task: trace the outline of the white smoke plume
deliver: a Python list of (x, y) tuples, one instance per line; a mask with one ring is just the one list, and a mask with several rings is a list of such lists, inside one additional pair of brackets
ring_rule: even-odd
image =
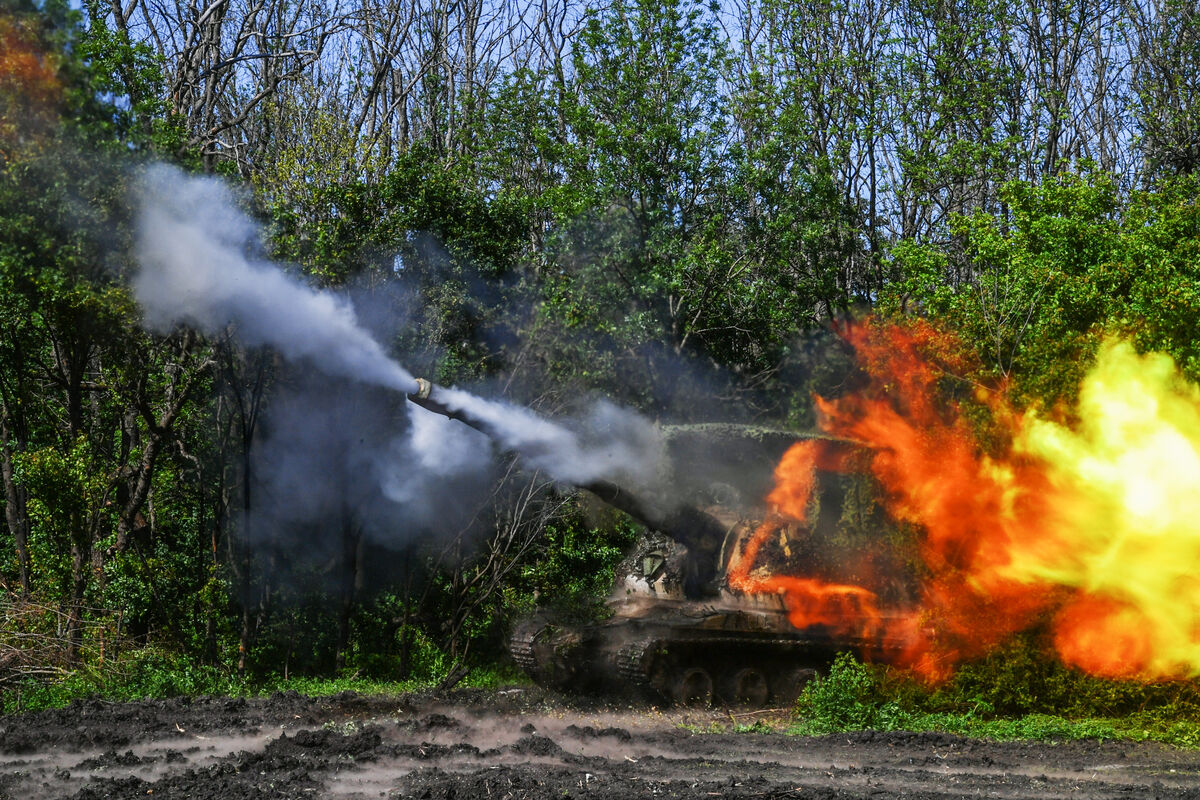
[(526, 461), (561, 481), (582, 485), (598, 479), (620, 479), (642, 485), (655, 482), (664, 447), (660, 431), (648, 420), (605, 401), (599, 401), (570, 429), (539, 416), (524, 408), (493, 400), (488, 400), (458, 389), (441, 388), (437, 396), (438, 401), (454, 411), (460, 411), (481, 423), (504, 447), (520, 453)]
[[(133, 286), (149, 328), (162, 332), (184, 323), (212, 335), (233, 324), (238, 338), (247, 345), (270, 345), (289, 360), (310, 363), (323, 373), (412, 394), (418, 386), (409, 373), (393, 360), (358, 321), (352, 304), (338, 295), (313, 288), (267, 260), (248, 255), (262, 246), (258, 226), (238, 206), (232, 191), (219, 179), (189, 176), (176, 168), (160, 165), (147, 169), (142, 181), (136, 251), (141, 267)], [(486, 400), (459, 389), (441, 389), (439, 399), (477, 419), (503, 447), (520, 453), (528, 463), (560, 481), (581, 484), (601, 479), (653, 482), (663, 454), (662, 440), (651, 422), (604, 402), (566, 427), (508, 403)], [(477, 470), (490, 459), (490, 449), (459, 423), (430, 415), (410, 404), (409, 422), (404, 433), (407, 455), (393, 448), (395, 463), (376, 470), (375, 485), (394, 502), (418, 502), (429, 494), (425, 483)], [(350, 442), (389, 436), (376, 429), (366, 436), (358, 429), (342, 431)]]
[(156, 165), (147, 169), (142, 184), (141, 211), (138, 223), (136, 255), (142, 267), (133, 284), (149, 328), (163, 332), (183, 323), (212, 335), (233, 322), (240, 340), (249, 345), (269, 344), (289, 359), (305, 359), (328, 374), (352, 378), (409, 393), (416, 389), (416, 383), (357, 322), (353, 307), (338, 295), (317, 290), (284, 273), (278, 266), (246, 255), (260, 239), (255, 223), (239, 209), (229, 188), (217, 178), (189, 177), (174, 167)]
[[(420, 508), (431, 498), (439, 497), (456, 479), (475, 474), (491, 461), (491, 447), (487, 437), (465, 425), (409, 403), (409, 428), (404, 442), (393, 441), (388, 460), (379, 460), (376, 466), (381, 491), (389, 500), (406, 508)], [(462, 497), (453, 499), (460, 508)]]

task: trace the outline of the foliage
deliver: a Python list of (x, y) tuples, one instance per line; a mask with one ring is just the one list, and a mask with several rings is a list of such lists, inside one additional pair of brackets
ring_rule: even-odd
[(814, 735), (846, 730), (869, 729), (892, 730), (904, 728), (909, 718), (896, 700), (886, 698), (881, 673), (878, 669), (857, 661), (851, 654), (843, 653), (836, 658), (826, 675), (819, 675), (806, 685), (797, 701), (796, 712), (800, 720), (796, 732)]
[(1200, 688), (1194, 682), (1184, 680), (1149, 684), (1133, 681), (1118, 681), (1095, 678), (1065, 667), (1048, 657), (1040, 637), (1035, 633), (1022, 636), (1002, 646), (980, 661), (966, 665), (948, 683), (921, 697), (921, 706), (934, 712), (970, 708), (979, 716), (1017, 718), (1032, 714), (1049, 714), (1073, 717), (1114, 717), (1145, 712), (1165, 720), (1184, 719), (1194, 715), (1200, 707)]
[[(0, 694), (0, 714), (62, 707), (80, 699), (101, 699), (115, 702), (165, 697), (210, 695), (237, 696), (263, 696), (286, 691), (317, 697), (349, 692), (378, 695), (391, 695), (431, 688), (437, 682), (430, 678), (399, 681), (385, 681), (354, 677), (331, 678), (302, 676), (287, 678), (277, 674), (256, 682), (247, 681), (218, 668), (196, 664), (179, 655), (149, 648), (133, 652), (127, 657), (100, 670), (78, 670), (54, 682), (29, 681), (5, 688)], [(471, 670), (462, 682), (463, 687), (490, 688), (522, 682), (524, 678), (509, 668), (491, 666)]]
[(932, 688), (914, 682), (911, 677), (884, 667), (864, 664), (845, 652), (837, 657), (826, 675), (820, 675), (804, 688), (795, 708), (796, 719), (787, 732), (799, 735), (816, 735), (853, 730), (910, 731), (935, 731), (1002, 740), (1017, 739), (1065, 740), (1076, 739), (1108, 739), (1151, 740), (1191, 747), (1200, 746), (1200, 727), (1194, 722), (1200, 691), (1193, 682), (1153, 685), (1103, 680), (1086, 676), (1051, 662), (1039, 653), (1033, 640), (1027, 639), (991, 654), (983, 661), (965, 666), (947, 684)]
[(578, 617), (592, 619), (603, 615), (603, 602), (613, 585), (615, 567), (637, 538), (638, 528), (627, 521), (615, 521), (610, 527), (598, 528), (587, 525), (581, 514), (577, 514), (554, 522), (547, 527), (539, 544), (539, 555), (529, 560), (518, 578), (511, 583), (509, 603), (520, 613), (532, 613), (537, 607), (550, 608), (563, 618)]
[(4, 713), (65, 706), (75, 699), (92, 698), (117, 701), (185, 695), (218, 694), (238, 695), (246, 692), (245, 684), (227, 672), (210, 666), (199, 664), (185, 657), (155, 648), (141, 648), (130, 652), (118, 660), (99, 666), (76, 670), (59, 680), (50, 682), (30, 680), (5, 689), (1, 696)]
[[(909, 243), (892, 251), (899, 280), (889, 288), (884, 306), (894, 312), (914, 309), (947, 322), (981, 356), (990, 376), (1012, 379), (1017, 396), (1049, 406), (1070, 400), (1100, 340), (1114, 331), (1133, 338), (1141, 349), (1169, 352), (1190, 378), (1200, 377), (1198, 341), (1184, 323), (1197, 311), (1197, 297), (1190, 287), (1196, 279), (1197, 213), (1193, 178), (1180, 178), (1122, 198), (1111, 176), (1089, 169), (1077, 174), (1064, 174), (1035, 185), (1022, 182), (1009, 183), (1000, 195), (1007, 207), (1001, 215), (981, 212), (955, 218), (951, 225), (961, 250)], [(949, 274), (966, 269), (976, 276), (971, 283), (956, 286)]]
[[(239, 180), (270, 227), (265, 249), (316, 285), (368, 299), (386, 346), (413, 370), (443, 382), (481, 384), (549, 412), (600, 395), (666, 420), (730, 418), (810, 428), (812, 391), (834, 396), (854, 379), (833, 324), (863, 312), (930, 317), (956, 332), (983, 365), (972, 378), (1007, 381), (1020, 402), (1050, 408), (1069, 402), (1098, 342), (1113, 331), (1174, 357), (1189, 378), (1200, 380), (1200, 213), (1197, 201), (1197, 18), (1184, 3), (1070, 4), (1033, 15), (994, 0), (822, 0), (807, 4), (752, 0), (729, 28), (731, 8), (687, 0), (544, 5), (520, 47), (470, 18), (471, 4), (433, 3), (437, 13), (376, 24), (374, 10), (353, 0), (322, 21), (276, 3), (185, 18), (161, 4), (132, 22), (118, 3), (19, 0), (0, 13), (0, 464), (3, 480), (0, 584), (10, 605), (54, 610), (13, 616), (0, 646), (42, 637), (46, 673), (0, 674), (4, 687), (20, 681), (23, 708), (91, 693), (114, 697), (296, 686), (312, 691), (438, 679), (464, 666), (494, 675), (506, 631), (517, 617), (549, 603), (565, 614), (594, 617), (635, 527), (544, 486), (522, 507), (497, 477), (462, 533), (438, 540), (397, 519), (395, 539), (359, 543), (347, 526), (305, 521), (312, 553), (273, 552), (252, 535), (264, 499), (253, 466), (269, 411), (295, 379), (270, 351), (246, 351), (227, 338), (146, 334), (131, 296), (134, 174), (148, 158), (169, 158)], [(802, 697), (806, 730), (933, 725), (1011, 735), (1108, 735), (1105, 721), (1063, 727), (1058, 717), (1126, 717), (1148, 735), (1189, 741), (1182, 719), (1200, 706), (1193, 683), (1140, 686), (1091, 680), (1051, 662), (1033, 635), (965, 668), (932, 693), (844, 657)], [(863, 530), (877, 507), (863, 499), (844, 528)], [(253, 54), (247, 42), (289, 42)]]

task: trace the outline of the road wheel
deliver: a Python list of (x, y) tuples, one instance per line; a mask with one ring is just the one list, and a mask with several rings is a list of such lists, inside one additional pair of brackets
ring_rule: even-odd
[(770, 689), (768, 681), (765, 675), (761, 670), (751, 667), (747, 667), (735, 671), (725, 679), (722, 694), (724, 700), (732, 704), (760, 707), (765, 706), (770, 696)]
[(772, 682), (771, 693), (775, 703), (784, 706), (790, 706), (795, 702), (806, 684), (816, 677), (817, 673), (816, 669), (799, 667), (782, 671)]
[(699, 667), (693, 667), (683, 671), (676, 680), (672, 695), (676, 704), (686, 706), (710, 706), (713, 698), (713, 680), (707, 671)]

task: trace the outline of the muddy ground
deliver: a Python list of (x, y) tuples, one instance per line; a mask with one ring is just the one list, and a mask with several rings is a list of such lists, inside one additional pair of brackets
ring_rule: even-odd
[(37, 798), (420, 798), (605, 798), (952, 798), (1200, 798), (1200, 752), (1129, 743), (995, 743), (935, 734), (863, 733), (804, 739), (772, 733), (730, 733), (730, 728), (772, 715), (724, 709), (672, 710), (564, 699), (532, 688), (384, 698), (346, 694), (314, 700), (288, 692), (263, 699), (197, 698), (117, 704), (89, 700), (61, 710), (0, 717), (0, 798), (22, 800)]

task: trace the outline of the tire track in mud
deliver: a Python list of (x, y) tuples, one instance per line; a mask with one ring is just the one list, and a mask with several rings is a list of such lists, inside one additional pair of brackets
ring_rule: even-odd
[(530, 798), (743, 798), (1127, 798), (1200, 799), (1200, 752), (1121, 742), (998, 743), (938, 734), (864, 732), (807, 739), (767, 733), (697, 732), (726, 728), (733, 719), (726, 710), (665, 710), (644, 706), (610, 706), (523, 689), (500, 692), (466, 691), (438, 696), (365, 697), (350, 693), (314, 699), (287, 692), (263, 699), (199, 698), (119, 704), (82, 702), (65, 709), (0, 718), (0, 797), (17, 799), (240, 798)]

